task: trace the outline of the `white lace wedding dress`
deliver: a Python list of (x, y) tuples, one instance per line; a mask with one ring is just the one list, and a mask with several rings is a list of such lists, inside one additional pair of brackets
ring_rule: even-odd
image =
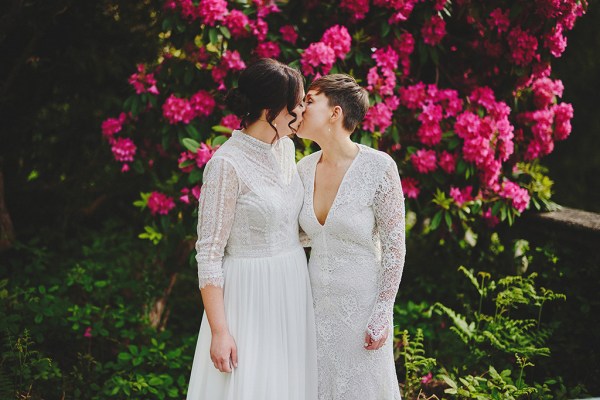
[(224, 286), (225, 311), (229, 330), (236, 342), (238, 353), (238, 367), (231, 373), (221, 373), (214, 367), (210, 357), (211, 332), (205, 313), (202, 320), (187, 395), (187, 400), (317, 400), (317, 363), (314, 314), (305, 254), (298, 237), (298, 214), (302, 205), (303, 188), (296, 169), (293, 142), (287, 137), (272, 145), (262, 142), (240, 131), (234, 131), (231, 138), (218, 149), (206, 166), (199, 203), (198, 238), (196, 245), (200, 288), (209, 285)]
[[(321, 156), (321, 150), (299, 161), (298, 170), (304, 185), (304, 203), (299, 219), (301, 228), (310, 240), (305, 244), (311, 247), (309, 270), (314, 300), (317, 336), (319, 383), (319, 400), (384, 400), (401, 399), (393, 356), (393, 307), (403, 269), (405, 254), (405, 227), (403, 194), (396, 163), (386, 154), (359, 144), (359, 152), (344, 176), (324, 225), (317, 220), (313, 206), (315, 171)], [(367, 330), (374, 339), (381, 338), (387, 328), (390, 332), (385, 345), (378, 350), (364, 350), (364, 341)]]

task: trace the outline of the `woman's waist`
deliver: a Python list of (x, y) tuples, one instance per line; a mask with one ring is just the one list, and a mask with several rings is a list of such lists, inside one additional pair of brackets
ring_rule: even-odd
[(277, 256), (284, 256), (290, 253), (301, 251), (304, 252), (303, 248), (297, 238), (296, 239), (270, 243), (256, 244), (228, 244), (225, 249), (225, 257), (230, 258), (269, 258)]

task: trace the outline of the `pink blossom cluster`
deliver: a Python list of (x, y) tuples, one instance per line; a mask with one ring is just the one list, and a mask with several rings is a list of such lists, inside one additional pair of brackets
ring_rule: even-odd
[(229, 114), (225, 116), (220, 120), (220, 125), (229, 128), (233, 130), (235, 129), (239, 129), (241, 124), (241, 119), (234, 114)]
[(366, 15), (369, 11), (369, 0), (342, 0), (339, 7), (347, 11), (351, 14), (351, 18), (352, 22), (360, 21), (360, 20), (364, 19)]
[(190, 188), (185, 187), (181, 189), (181, 195), (179, 198), (180, 201), (186, 204), (190, 204), (191, 202), (190, 195), (191, 195), (193, 199), (198, 200), (201, 192), (200, 186), (196, 185), (190, 189)]
[(399, 62), (402, 67), (402, 72), (404, 76), (408, 76), (410, 73), (410, 55), (413, 53), (415, 45), (415, 40), (411, 33), (406, 32), (401, 34), (399, 38), (394, 40), (393, 45), (394, 49), (399, 56)]
[(334, 25), (325, 31), (320, 41), (310, 44), (301, 57), (301, 63), (303, 71), (308, 75), (313, 75), (317, 76), (321, 74), (327, 74), (331, 69), (336, 59), (343, 60), (348, 52), (350, 51), (352, 39), (346, 27), (339, 25)]
[(489, 25), (496, 28), (497, 32), (500, 33), (507, 32), (510, 26), (510, 21), (509, 16), (510, 10), (503, 10), (500, 8), (495, 8), (490, 14), (488, 21)]
[(298, 35), (295, 29), (292, 25), (285, 25), (280, 28), (280, 33), (282, 37), (283, 40), (289, 43), (294, 44), (296, 43), (298, 36)]
[(223, 23), (228, 28), (231, 33), (232, 37), (239, 38), (244, 37), (249, 35), (249, 31), (245, 27), (249, 26), (250, 22), (249, 18), (242, 12), (238, 10), (232, 10), (229, 14), (225, 16)]
[(374, 0), (373, 3), (375, 6), (387, 8), (392, 10), (392, 15), (387, 21), (391, 24), (395, 24), (406, 21), (410, 16), (414, 7), (420, 0)]
[(246, 64), (242, 59), (240, 53), (236, 50), (230, 51), (228, 50), (223, 53), (219, 65), (214, 67), (211, 72), (213, 80), (219, 85), (218, 88), (220, 90), (225, 90), (226, 88), (224, 82), (225, 78), (229, 71), (240, 71), (246, 68)]
[(473, 200), (472, 192), (473, 190), (472, 186), (467, 186), (461, 189), (453, 186), (451, 186), (450, 191), (450, 195), (458, 206), (462, 206), (466, 202), (468, 202)]
[(427, 21), (426, 21), (421, 30), (421, 33), (423, 37), (423, 41), (427, 44), (433, 46), (438, 45), (442, 40), (446, 34), (446, 24), (442, 17), (438, 15), (434, 15)]
[(401, 183), (404, 195), (408, 198), (411, 198), (416, 199), (420, 193), (419, 183), (415, 178), (409, 177), (403, 177), (401, 181)]
[(548, 154), (554, 150), (554, 141), (566, 139), (571, 132), (571, 120), (573, 117), (573, 108), (571, 104), (565, 103), (557, 103), (557, 98), (562, 96), (564, 87), (560, 80), (553, 80), (547, 77), (543, 77), (533, 81), (531, 85), (531, 89), (533, 100), (536, 110), (523, 112), (517, 116), (517, 121), (525, 127), (530, 129), (531, 137), (521, 137), (520, 140), (526, 143), (525, 160), (532, 160)]
[(118, 118), (109, 118), (102, 122), (102, 126), (101, 127), (103, 136), (110, 142), (113, 140), (113, 136), (117, 133), (121, 131), (124, 123), (127, 117), (125, 113), (121, 112)]
[(443, 120), (455, 116), (463, 107), (463, 103), (456, 91), (448, 89), (439, 90), (435, 85), (426, 85), (421, 82), (420, 83), (405, 87), (399, 89), (399, 96), (400, 103), (410, 110), (420, 112), (416, 118), (421, 124), (418, 129), (417, 135), (421, 143), (430, 146), (438, 145), (442, 138), (442, 126)]
[[(194, 161), (197, 168), (203, 168), (206, 164), (211, 158), (215, 150), (213, 149), (205, 143), (201, 143), (199, 148), (194, 153), (188, 150), (180, 154), (178, 161), (179, 165), (180, 165), (190, 160)], [(183, 172), (188, 173), (192, 171), (195, 165), (191, 164), (184, 167), (179, 167)]]
[(412, 164), (416, 171), (422, 174), (426, 174), (435, 171), (437, 168), (437, 158), (435, 150), (420, 149), (411, 155), (410, 159)]
[(502, 184), (498, 194), (503, 198), (511, 200), (513, 207), (519, 211), (519, 212), (523, 212), (527, 207), (529, 205), (530, 197), (527, 189), (521, 187), (517, 184), (513, 182), (506, 180)]
[(136, 146), (132, 140), (128, 138), (117, 138), (111, 141), (111, 149), (114, 157), (116, 161), (123, 163), (122, 168), (122, 172), (125, 172), (129, 170), (129, 163), (133, 161), (137, 150)]
[(399, 104), (398, 98), (395, 96), (390, 96), (382, 102), (377, 103), (370, 107), (363, 121), (362, 128), (371, 132), (384, 132), (392, 123), (393, 112), (398, 108)]
[(162, 193), (154, 191), (150, 195), (147, 201), (147, 205), (153, 215), (159, 214), (162, 215), (166, 215), (176, 206), (172, 198)]
[(155, 95), (160, 94), (156, 86), (156, 80), (153, 73), (146, 73), (146, 66), (143, 64), (137, 64), (137, 73), (132, 74), (129, 79), (129, 83), (133, 86), (137, 94), (141, 94), (147, 92)]
[(281, 52), (280, 48), (278, 44), (274, 42), (267, 41), (262, 43), (258, 44), (254, 51), (257, 56), (261, 58), (272, 58), (277, 59)]
[(530, 64), (535, 59), (539, 59), (539, 54), (537, 54), (538, 44), (537, 38), (525, 30), (522, 30), (520, 26), (517, 26), (510, 31), (507, 38), (508, 44), (511, 51), (511, 59), (516, 65), (523, 66)]
[(162, 107), (164, 117), (168, 120), (170, 124), (174, 125), (180, 122), (188, 124), (196, 117), (206, 117), (211, 115), (216, 104), (214, 98), (208, 91), (201, 90), (196, 93), (188, 100), (183, 98), (179, 98), (172, 94), (166, 100)]
[(227, 0), (203, 0), (198, 3), (197, 14), (201, 19), (204, 23), (210, 26), (215, 26), (218, 22), (222, 21), (228, 13), (227, 4)]
[(376, 61), (376, 65), (369, 70), (367, 77), (368, 84), (367, 88), (370, 92), (379, 94), (382, 96), (388, 96), (393, 95), (393, 92), (396, 86), (396, 78), (395, 71), (398, 67), (399, 55), (391, 46), (387, 46), (387, 47), (375, 50), (371, 58)]

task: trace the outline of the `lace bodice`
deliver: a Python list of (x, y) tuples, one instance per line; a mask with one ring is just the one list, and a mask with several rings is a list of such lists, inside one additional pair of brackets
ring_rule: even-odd
[(295, 164), (295, 150), (292, 140), (286, 137), (279, 140), (273, 145), (261, 141), (235, 129), (231, 138), (218, 149), (205, 167), (199, 202), (197, 233), (198, 239), (195, 246), (197, 254), (199, 284), (201, 288), (207, 285), (223, 286), (222, 260), (224, 256), (241, 257), (267, 257), (299, 245), (298, 232), (298, 215), (302, 202), (302, 187)]

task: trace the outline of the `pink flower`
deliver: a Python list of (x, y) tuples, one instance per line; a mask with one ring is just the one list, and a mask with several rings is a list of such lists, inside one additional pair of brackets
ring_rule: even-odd
[(562, 26), (558, 25), (558, 26), (553, 27), (552, 31), (549, 35), (545, 37), (544, 45), (550, 52), (554, 57), (560, 57), (566, 48), (567, 44), (567, 38), (563, 34), (563, 30)]
[(398, 53), (390, 46), (378, 49), (372, 54), (372, 59), (376, 61), (377, 66), (383, 69), (396, 69), (398, 65), (399, 57)]
[(113, 118), (109, 118), (102, 122), (102, 133), (108, 140), (112, 140), (112, 136), (121, 131), (122, 130), (122, 126), (126, 119), (126, 114), (122, 112), (117, 119)]
[(208, 92), (204, 90), (200, 90), (191, 97), (189, 101), (189, 105), (196, 116), (202, 116), (206, 117), (212, 114), (216, 103), (212, 95)]
[(231, 33), (233, 37), (241, 37), (248, 36), (249, 32), (246, 28), (249, 24), (249, 20), (247, 16), (242, 12), (238, 10), (232, 10), (224, 19), (224, 25), (228, 28)]
[(256, 38), (259, 42), (263, 42), (266, 39), (268, 31), (268, 25), (264, 20), (259, 17), (256, 21), (252, 21), (250, 24), (252, 33)]
[(179, 98), (172, 94), (166, 100), (163, 106), (163, 116), (168, 120), (170, 124), (176, 124), (180, 122), (187, 124), (194, 118), (195, 112), (192, 108), (189, 102), (185, 99)]
[(232, 51), (225, 51), (222, 56), (221, 63), (222, 66), (229, 70), (239, 71), (245, 69), (246, 65), (242, 59), (241, 56), (237, 50)]
[(343, 60), (348, 52), (350, 51), (352, 39), (346, 27), (339, 25), (335, 25), (326, 30), (322, 37), (321, 41), (328, 46), (333, 49), (336, 58)]
[(432, 374), (430, 371), (429, 373), (421, 378), (421, 382), (422, 384), (426, 384), (430, 382), (432, 379)]
[(438, 122), (426, 122), (421, 125), (417, 131), (417, 135), (422, 143), (426, 145), (433, 146), (440, 142), (442, 137), (442, 133), (441, 128)]
[(201, 143), (199, 148), (197, 149), (196, 154), (196, 165), (198, 168), (202, 168), (211, 158), (214, 153), (213, 149), (209, 146), (204, 143)]
[(283, 40), (288, 42), (292, 44), (295, 44), (297, 40), (298, 36), (298, 35), (295, 29), (292, 25), (285, 25), (280, 28), (280, 32)]
[(263, 42), (258, 45), (254, 51), (259, 57), (264, 58), (278, 58), (281, 52), (279, 47), (277, 43), (273, 42)]
[(445, 22), (439, 15), (433, 15), (424, 25), (421, 30), (424, 42), (429, 45), (434, 46), (440, 43), (446, 34), (446, 27)]
[(364, 19), (366, 14), (369, 10), (369, 0), (342, 0), (339, 7), (348, 11), (352, 14), (352, 21), (358, 21)]
[(535, 80), (532, 85), (533, 97), (534, 105), (539, 109), (545, 108), (554, 102), (557, 96), (562, 98), (564, 87), (561, 80), (556, 80), (554, 81), (549, 78), (546, 77)]
[(517, 184), (513, 182), (507, 180), (502, 183), (501, 188), (498, 194), (502, 197), (508, 199), (512, 200), (512, 206), (520, 212), (522, 212), (525, 210), (529, 204), (530, 198), (528, 191)]
[(446, 151), (444, 151), (440, 154), (438, 163), (439, 165), (446, 173), (451, 174), (455, 171), (456, 165), (456, 161), (458, 156), (457, 154), (453, 154)]
[(92, 338), (92, 329), (91, 327), (87, 327), (83, 335), (83, 337), (88, 338)]
[(363, 129), (371, 132), (375, 132), (377, 131), (382, 132), (386, 130), (391, 124), (392, 118), (392, 112), (386, 103), (378, 103), (370, 107), (364, 119), (363, 124)]
[(510, 10), (503, 11), (499, 8), (495, 8), (490, 14), (490, 16), (488, 19), (488, 23), (489, 25), (497, 28), (497, 33), (507, 32), (510, 25), (510, 21), (509, 16)]
[[(518, 26), (511, 30), (507, 38), (508, 43), (511, 50), (511, 57), (513, 62), (517, 65), (524, 66), (530, 63), (535, 58), (538, 45), (536, 37), (531, 35), (526, 31), (520, 30), (522, 29)], [(539, 55), (537, 55), (538, 59)]]
[(422, 82), (420, 82), (412, 86), (402, 87), (399, 89), (400, 101), (404, 106), (411, 110), (416, 110), (420, 108), (427, 97), (426, 95), (425, 86)]
[(367, 90), (368, 90), (374, 93), (378, 93), (384, 96), (389, 96), (393, 94), (394, 89), (396, 86), (396, 77), (393, 69), (382, 69), (382, 76), (379, 75), (377, 67), (372, 67), (369, 71), (367, 78), (367, 84), (368, 82)]
[(567, 103), (561, 103), (553, 106), (554, 116), (554, 126), (555, 124), (554, 136), (556, 140), (564, 140), (570, 135), (572, 127), (570, 122), (573, 117), (573, 108), (571, 104)]
[(191, 160), (195, 160), (195, 154), (188, 151), (183, 151), (178, 159), (178, 165), (182, 172), (187, 173), (191, 172), (194, 168), (193, 164), (188, 165), (183, 167), (181, 165), (187, 161)]
[(433, 171), (437, 168), (436, 155), (435, 151), (429, 150), (420, 149), (411, 155), (411, 161), (414, 167), (418, 172), (423, 174), (428, 173)]
[(146, 68), (144, 64), (137, 64), (137, 70), (138, 72), (131, 75), (128, 81), (134, 88), (137, 94), (141, 94), (147, 92), (157, 95), (159, 93), (156, 84), (156, 80), (153, 73), (147, 74), (145, 70)]
[(235, 129), (239, 129), (241, 124), (241, 119), (236, 116), (236, 115), (232, 114), (228, 114), (221, 119), (220, 124), (222, 126), (229, 128), (233, 130)]
[(201, 0), (198, 5), (198, 14), (205, 24), (211, 26), (215, 26), (218, 22), (223, 21), (228, 12), (226, 0)]
[(450, 191), (450, 195), (458, 206), (460, 207), (466, 202), (473, 200), (472, 194), (472, 190), (473, 190), (472, 186), (467, 186), (461, 189), (451, 186)]
[(419, 182), (415, 179), (410, 177), (404, 177), (401, 181), (402, 188), (403, 192), (406, 197), (415, 199), (419, 196), (420, 190), (418, 186)]
[(190, 204), (191, 200), (190, 195), (197, 201), (199, 197), (200, 191), (200, 187), (197, 185), (190, 190), (189, 188), (185, 188), (181, 189), (181, 191), (182, 195), (180, 196), (179, 200), (186, 204)]
[(175, 204), (172, 198), (162, 193), (154, 191), (149, 197), (147, 203), (148, 207), (153, 215), (159, 214), (162, 215), (167, 215), (171, 209), (175, 208)]
[(487, 209), (487, 210), (483, 212), (482, 216), (483, 220), (488, 227), (492, 228), (498, 224), (499, 220), (496, 216), (492, 215), (491, 209)]
[(323, 42), (317, 42), (311, 44), (304, 52), (301, 57), (301, 63), (303, 71), (308, 75), (314, 75), (319, 72), (316, 68), (321, 67), (321, 72), (326, 75), (331, 69), (335, 60), (335, 54), (334, 50)]
[(111, 149), (115, 159), (120, 162), (132, 162), (136, 153), (137, 148), (132, 140), (128, 138), (116, 138), (112, 143), (112, 149)]

